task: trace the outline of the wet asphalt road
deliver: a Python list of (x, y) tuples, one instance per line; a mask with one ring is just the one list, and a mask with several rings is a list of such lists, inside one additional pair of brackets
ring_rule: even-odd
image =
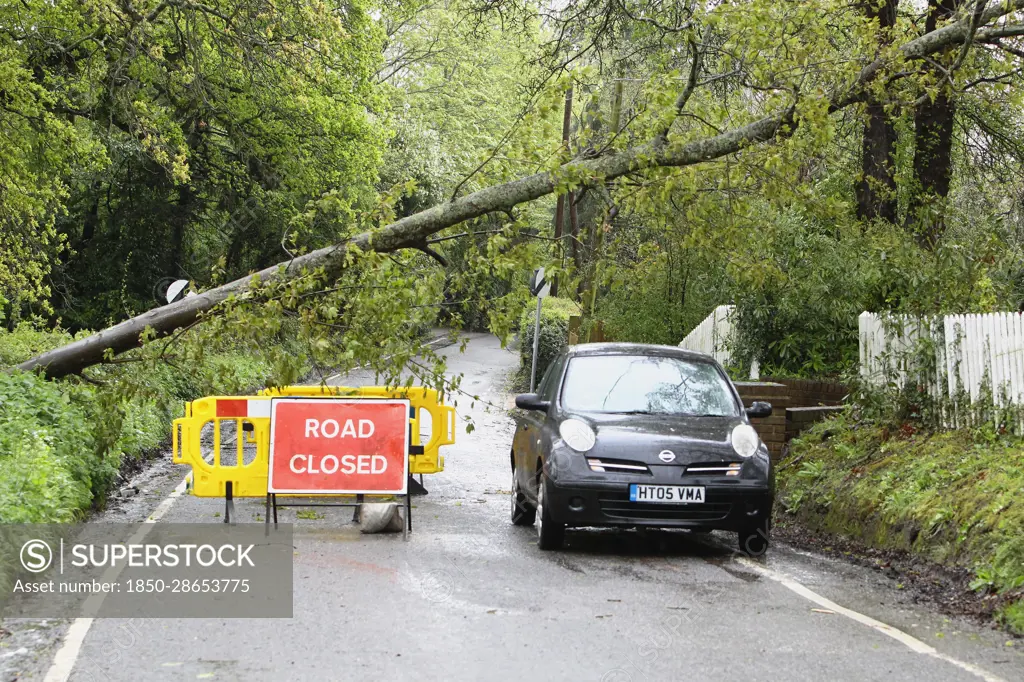
[[(92, 623), (70, 679), (77, 680), (598, 680), (620, 682), (642, 680), (926, 680), (934, 682), (987, 679), (940, 656), (986, 670), (991, 679), (1024, 680), (1024, 646), (1007, 647), (1007, 635), (941, 616), (908, 602), (895, 583), (870, 570), (776, 546), (760, 565), (842, 605), (898, 628), (937, 650), (938, 656), (919, 653), (870, 627), (813, 603), (735, 556), (732, 536), (693, 538), (680, 533), (570, 532), (563, 552), (545, 553), (536, 548), (533, 529), (513, 527), (508, 521), (509, 449), (514, 426), (506, 411), (506, 378), (519, 361), (490, 335), (473, 335), (464, 355), (454, 345), (445, 349), (452, 372), (464, 374), (463, 388), (483, 399), (470, 409), (470, 398), (459, 399), (459, 415), (472, 415), (476, 428), (470, 435), (460, 429), (456, 445), (446, 449), (446, 472), (426, 479), (430, 495), (414, 499), (414, 532), (407, 543), (398, 535), (360, 535), (348, 509), (329, 510), (319, 519), (296, 519), (296, 510), (281, 510), (281, 520), (295, 522), (294, 618), (286, 620), (192, 619), (97, 620)], [(104, 515), (106, 521), (142, 520), (181, 480), (188, 469), (161, 462), (138, 480), (143, 493)], [(212, 522), (220, 520), (224, 501), (183, 496), (160, 522)], [(22, 659), (23, 679), (43, 679), (59, 642), (55, 639)], [(239, 500), (239, 520), (262, 521), (263, 499)], [(373, 377), (352, 376), (345, 383), (372, 383)], [(56, 634), (67, 625), (50, 623)]]

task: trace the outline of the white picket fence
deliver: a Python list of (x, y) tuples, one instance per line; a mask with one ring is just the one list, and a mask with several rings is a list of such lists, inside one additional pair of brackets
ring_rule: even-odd
[[(1024, 407), (1024, 318), (1021, 313), (964, 314), (919, 318), (902, 317), (885, 319), (877, 314), (865, 312), (859, 316), (860, 371), (863, 378), (876, 385), (891, 381), (902, 388), (911, 380), (938, 401), (948, 401), (953, 407), (952, 416), (947, 416), (946, 422), (958, 423), (968, 400), (973, 405), (983, 398), (997, 407)], [(922, 353), (931, 362), (921, 363)]]
[(733, 309), (732, 305), (719, 305), (678, 344), (682, 348), (702, 352), (713, 356), (722, 365), (730, 364), (731, 356), (728, 346), (733, 330), (733, 326), (730, 317)]

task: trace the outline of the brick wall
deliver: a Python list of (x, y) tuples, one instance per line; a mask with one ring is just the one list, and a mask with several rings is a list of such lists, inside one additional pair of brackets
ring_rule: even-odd
[(769, 418), (751, 419), (752, 424), (768, 448), (773, 461), (779, 459), (786, 441), (786, 409), (790, 404), (789, 390), (786, 385), (774, 382), (736, 382), (736, 386), (745, 406), (749, 406), (755, 401), (764, 401), (772, 404), (773, 412)]
[(754, 382), (736, 382), (736, 386), (745, 406), (749, 406), (755, 401), (764, 401), (773, 404), (773, 413), (769, 418), (750, 420), (768, 448), (773, 461), (777, 461), (781, 456), (786, 443), (815, 422), (838, 410), (848, 392), (847, 386), (836, 382), (786, 378)]
[(796, 437), (815, 423), (824, 419), (831, 415), (841, 411), (844, 407), (836, 405), (837, 406), (818, 406), (792, 407), (786, 408), (786, 442)]
[(840, 405), (848, 394), (849, 390), (847, 386), (841, 383), (833, 381), (784, 378), (774, 378), (768, 377), (765, 381), (782, 384), (788, 388), (791, 404), (795, 406)]

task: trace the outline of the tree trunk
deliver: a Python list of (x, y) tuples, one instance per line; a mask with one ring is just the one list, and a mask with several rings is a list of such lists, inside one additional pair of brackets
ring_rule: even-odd
[(934, 249), (945, 230), (944, 203), (950, 189), (952, 139), (956, 104), (944, 90), (932, 101), (926, 102), (919, 106), (915, 114), (915, 128), (916, 146), (914, 158), (915, 191), (909, 215), (917, 230), (918, 239), (922, 246)]
[(580, 248), (583, 242), (580, 235), (580, 225), (577, 206), (580, 198), (576, 196), (575, 192), (568, 193), (568, 203), (570, 230), (574, 247), (573, 252), (574, 265), (578, 269), (582, 268), (583, 264), (583, 252)]
[[(945, 230), (944, 205), (950, 185), (952, 138), (957, 103), (951, 98), (951, 86), (941, 71), (934, 66), (927, 67), (938, 84), (938, 93), (933, 100), (927, 99), (918, 105), (915, 111), (914, 185), (907, 213), (907, 221), (922, 246), (933, 250)], [(935, 31), (939, 21), (952, 17), (963, 0), (929, 0), (926, 22), (926, 33)], [(942, 52), (951, 52), (955, 46), (947, 46)]]
[(195, 194), (189, 184), (182, 184), (177, 189), (177, 210), (174, 217), (171, 241), (171, 274), (177, 278), (188, 271), (185, 267), (185, 240), (187, 228), (190, 220)]
[[(139, 315), (93, 335), (35, 357), (17, 366), (22, 370), (41, 369), (50, 379), (67, 375), (103, 361), (107, 353), (120, 353), (138, 346), (140, 335), (149, 327), (158, 335), (166, 335), (190, 324), (232, 296), (246, 296), (257, 281), (267, 283), (292, 278), (308, 270), (323, 268), (328, 277), (343, 270), (350, 250), (387, 252), (424, 245), (428, 236), (459, 223), (497, 211), (508, 211), (517, 205), (554, 192), (554, 182), (551, 173), (540, 173), (492, 186), (401, 219), (374, 232), (363, 233), (345, 241), (309, 253), (199, 294)], [(597, 158), (570, 162), (574, 177), (582, 178), (582, 186), (596, 187), (607, 181), (647, 167), (674, 167), (689, 166), (736, 153), (755, 144), (790, 135), (798, 128), (792, 108), (739, 128), (669, 149), (659, 140)], [(960, 21), (914, 39), (900, 48), (907, 59), (916, 59), (964, 42), (969, 33), (969, 21)], [(865, 66), (851, 88), (830, 98), (829, 111), (836, 111), (864, 100), (866, 86), (886, 65), (879, 59)], [(1013, 0), (985, 10), (981, 24), (1024, 7), (1024, 0)], [(986, 29), (977, 31), (976, 39), (986, 39)]]
[[(582, 235), (578, 212), (578, 203), (586, 196), (581, 192), (578, 198), (574, 193), (570, 193), (569, 212), (572, 249), (572, 255), (578, 279), (576, 297), (582, 306), (585, 302), (584, 294), (588, 289), (587, 279), (588, 275), (585, 271), (585, 262), (589, 256), (592, 260), (592, 249), (588, 252), (585, 248), (585, 242)], [(591, 226), (585, 225), (582, 230), (589, 233)]]
[[(858, 218), (869, 220), (877, 217), (894, 223), (897, 210), (896, 187), (894, 172), (894, 154), (896, 134), (891, 115), (886, 112), (884, 104), (872, 97), (864, 108), (867, 118), (862, 144), (862, 176), (856, 188)], [(892, 37), (891, 30), (895, 25), (899, 0), (885, 0), (880, 6), (877, 0), (868, 0), (864, 6), (866, 17), (878, 20), (880, 48), (889, 45)]]
[[(560, 194), (557, 199), (555, 212), (554, 235), (555, 243), (560, 253), (560, 258), (564, 267), (564, 248), (561, 240), (563, 233), (565, 201), (565, 194)], [(562, 138), (563, 145), (567, 151), (569, 150), (572, 101), (573, 97), (573, 88), (569, 87), (566, 93), (563, 117)], [(556, 275), (552, 282), (550, 295), (557, 298), (558, 292), (559, 279)]]

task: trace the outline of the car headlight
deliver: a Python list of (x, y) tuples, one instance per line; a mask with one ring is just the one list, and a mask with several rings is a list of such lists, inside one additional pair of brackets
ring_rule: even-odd
[(574, 450), (581, 452), (585, 452), (591, 449), (594, 445), (596, 441), (596, 436), (592, 428), (583, 421), (576, 419), (567, 419), (559, 425), (559, 432), (563, 440)]
[(751, 426), (747, 424), (739, 424), (733, 430), (731, 434), (731, 443), (736, 453), (742, 457), (748, 458), (754, 455), (757, 451), (760, 443), (760, 439), (755, 429)]

